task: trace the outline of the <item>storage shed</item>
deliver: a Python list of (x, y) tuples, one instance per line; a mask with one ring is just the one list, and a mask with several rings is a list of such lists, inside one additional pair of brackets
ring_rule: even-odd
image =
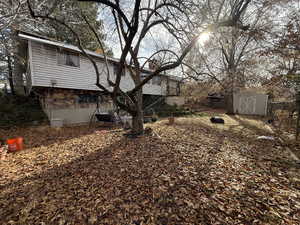
[(268, 95), (249, 91), (240, 91), (242, 92), (235, 93), (233, 97), (234, 111), (234, 112), (238, 114), (251, 115), (259, 115), (263, 116), (267, 115), (268, 99)]

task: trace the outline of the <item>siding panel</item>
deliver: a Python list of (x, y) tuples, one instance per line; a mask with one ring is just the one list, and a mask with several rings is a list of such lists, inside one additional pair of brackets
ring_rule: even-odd
[[(55, 87), (60, 88), (65, 88), (89, 90), (101, 90), (95, 85), (96, 79), (96, 74), (93, 66), (91, 62), (85, 57), (81, 55), (80, 58), (80, 67), (74, 67), (63, 65), (58, 65), (57, 60), (57, 56), (56, 47), (49, 46), (44, 44), (32, 41), (31, 43), (32, 47), (32, 60), (33, 82), (34, 86), (50, 87), (52, 86), (51, 81), (53, 80), (57, 81)], [(161, 95), (165, 92), (160, 85), (146, 84), (143, 89), (144, 94)], [(106, 77), (106, 68), (104, 63), (99, 59), (95, 58), (100, 74), (101, 74), (100, 79), (101, 84), (108, 88), (109, 88)], [(135, 85), (130, 77), (129, 72), (130, 71), (126, 71), (126, 75), (122, 77), (120, 86), (123, 91), (131, 90)], [(111, 63), (109, 66), (110, 74), (113, 74), (113, 66)], [(110, 78), (114, 81), (114, 75)]]

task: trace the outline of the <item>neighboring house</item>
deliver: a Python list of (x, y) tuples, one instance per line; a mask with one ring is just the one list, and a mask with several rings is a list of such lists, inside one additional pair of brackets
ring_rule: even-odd
[[(100, 104), (99, 111), (105, 113), (113, 111), (113, 105), (109, 96), (102, 94), (100, 89), (95, 85), (96, 81), (96, 74), (93, 66), (89, 59), (82, 54), (78, 47), (71, 45), (55, 41), (25, 32), (19, 32), (18, 35), (20, 41), (17, 53), (27, 59), (25, 65), (16, 67), (14, 80), (16, 89), (28, 95), (33, 92), (39, 96), (43, 107), (49, 118), (49, 119), (58, 118), (63, 120), (65, 124), (84, 123), (89, 122), (91, 117), (95, 111), (98, 102)], [(154, 78), (143, 87), (143, 91), (144, 97), (151, 96), (173, 96), (179, 95), (180, 89), (180, 78), (172, 76), (161, 75)], [(90, 51), (86, 51), (96, 62), (101, 74), (100, 79), (100, 83), (109, 89), (106, 74), (106, 68), (103, 55)], [(121, 80), (120, 88), (125, 91), (133, 88), (134, 84), (127, 68), (126, 68)], [(118, 64), (118, 60), (113, 58), (108, 58), (108, 64), (112, 80), (114, 80), (115, 70)], [(144, 70), (142, 75), (146, 76), (152, 71)]]

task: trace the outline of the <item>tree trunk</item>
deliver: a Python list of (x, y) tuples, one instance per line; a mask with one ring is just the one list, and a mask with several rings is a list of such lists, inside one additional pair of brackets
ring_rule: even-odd
[(143, 134), (144, 130), (143, 121), (143, 100), (142, 89), (138, 90), (135, 96), (136, 98), (136, 112), (132, 117), (132, 133), (137, 134)]
[(225, 94), (225, 99), (226, 113), (230, 115), (231, 115), (235, 114), (233, 104), (233, 92), (229, 92)]
[(235, 79), (236, 72), (232, 65), (234, 63), (231, 63), (227, 72), (227, 74), (229, 81), (230, 82), (227, 90), (225, 90), (225, 98), (226, 112), (228, 115), (232, 115), (235, 114), (233, 104), (233, 96), (235, 88)]
[(13, 78), (13, 73), (12, 64), (11, 57), (12, 56), (8, 55), (8, 62), (7, 60), (8, 66), (8, 80), (12, 95), (15, 95), (14, 87)]

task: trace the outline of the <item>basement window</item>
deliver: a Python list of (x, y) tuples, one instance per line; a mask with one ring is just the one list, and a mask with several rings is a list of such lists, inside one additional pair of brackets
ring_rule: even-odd
[(97, 103), (98, 96), (93, 94), (79, 94), (78, 97), (78, 103)]
[(74, 53), (69, 51), (63, 50), (58, 52), (58, 65), (65, 65), (75, 67), (80, 67), (80, 58), (78, 53)]

